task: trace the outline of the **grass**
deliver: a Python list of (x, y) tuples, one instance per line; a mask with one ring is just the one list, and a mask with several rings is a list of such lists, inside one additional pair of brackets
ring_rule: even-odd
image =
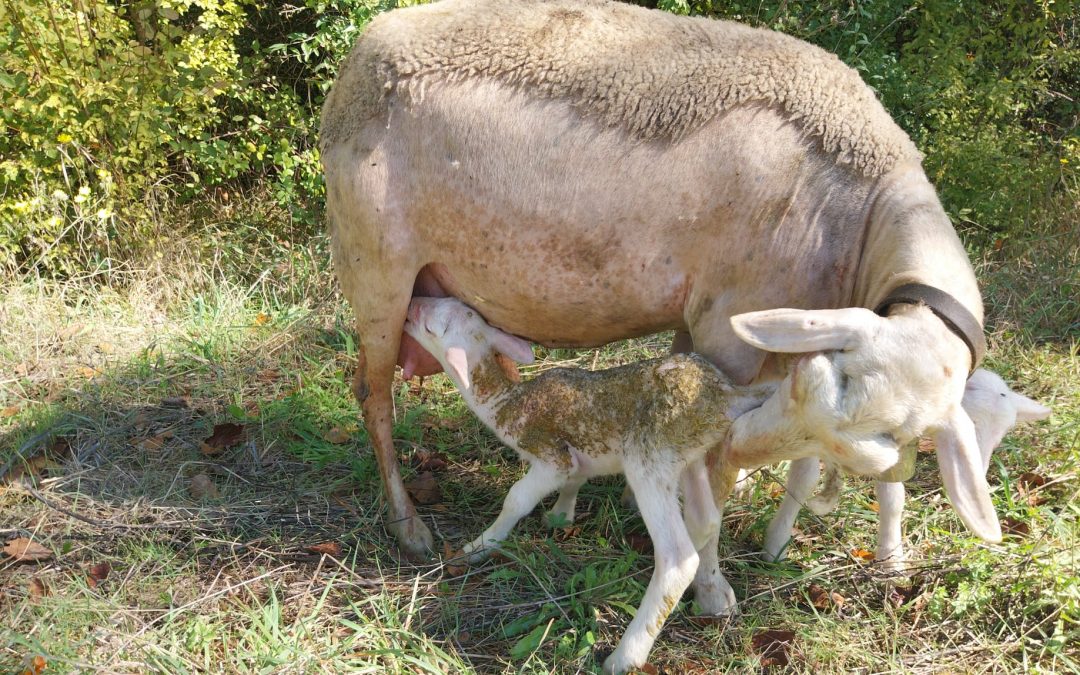
[[(500, 559), (463, 571), (454, 560), (415, 566), (401, 557), (383, 527), (377, 471), (347, 385), (356, 349), (348, 312), (328, 276), (324, 241), (291, 247), (251, 226), (241, 231), (243, 254), (218, 254), (198, 240), (173, 242), (168, 255), (117, 285), (97, 277), (61, 285), (21, 277), (4, 282), (0, 321), (0, 538), (30, 537), (49, 549), (49, 559), (19, 563), (0, 555), (0, 671), (19, 671), (43, 656), (49, 672), (365, 672), (592, 673), (616, 643), (648, 583), (651, 563), (640, 518), (619, 506), (620, 480), (599, 480), (584, 487), (576, 525), (551, 532), (535, 513), (518, 527)], [(793, 641), (781, 657), (792, 672), (1063, 672), (1080, 670), (1080, 360), (1076, 304), (1080, 249), (1074, 224), (1058, 232), (1008, 244), (978, 263), (990, 304), (990, 367), (1056, 411), (1049, 423), (1019, 428), (1001, 445), (991, 472), (995, 503), (1017, 534), (992, 547), (970, 537), (946, 503), (932, 456), (920, 454), (904, 530), (919, 565), (909, 581), (889, 579), (858, 556), (874, 543), (875, 517), (869, 483), (851, 479), (837, 512), (820, 518), (803, 513), (786, 563), (765, 565), (756, 556), (765, 527), (782, 494), (783, 470), (771, 467), (725, 513), (724, 568), (742, 604), (742, 617), (717, 625), (694, 620), (688, 600), (672, 615), (651, 657), (661, 673), (759, 670), (770, 655), (770, 631), (793, 631)], [(441, 375), (423, 384), (397, 384), (396, 430), (407, 480), (417, 477), (421, 449), (443, 454), (447, 466), (434, 470), (441, 496), (419, 510), (438, 538), (457, 548), (491, 521), (520, 469), (515, 457), (477, 424)], [(541, 351), (536, 370), (559, 364), (605, 367), (664, 351), (663, 336), (586, 352)], [(224, 422), (244, 425), (243, 441), (211, 455), (201, 445)]]

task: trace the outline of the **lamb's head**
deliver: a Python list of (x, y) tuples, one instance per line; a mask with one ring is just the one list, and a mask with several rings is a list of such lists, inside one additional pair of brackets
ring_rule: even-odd
[(973, 421), (982, 460), (984, 474), (988, 469), (992, 452), (999, 444), (1007, 432), (1018, 423), (1031, 422), (1044, 419), (1050, 415), (1050, 409), (1025, 396), (1011, 390), (1001, 377), (991, 371), (980, 368), (973, 373), (967, 382), (963, 398), (963, 407)]
[(488, 324), (480, 314), (457, 299), (445, 298), (418, 297), (411, 300), (403, 330), (436, 358), (460, 390), (467, 393), (471, 388), (473, 370), (490, 361), (496, 361), (499, 353), (519, 363), (532, 363), (533, 354), (529, 343)]
[[(988, 541), (1000, 541), (1000, 525), (993, 509), (973, 422), (962, 406), (970, 357), (966, 346), (924, 305), (901, 305), (884, 318), (867, 309), (807, 310), (779, 309), (733, 316), (732, 326), (742, 340), (767, 351), (805, 354), (793, 367), (773, 399), (759, 414), (783, 417), (787, 442), (796, 436), (791, 427), (819, 444), (818, 455), (857, 474), (876, 475), (893, 466), (899, 460), (899, 448), (925, 432), (935, 439), (940, 469), (947, 493), (962, 519), (975, 534)], [(799, 456), (813, 453), (799, 450)]]

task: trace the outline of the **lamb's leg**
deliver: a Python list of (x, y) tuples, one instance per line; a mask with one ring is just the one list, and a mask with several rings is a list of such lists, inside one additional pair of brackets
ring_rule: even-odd
[[(694, 352), (694, 343), (689, 332), (685, 331), (675, 331), (670, 349), (670, 354), (684, 354)], [(628, 510), (632, 511), (637, 510), (637, 504), (632, 490), (628, 484), (624, 489), (620, 499), (622, 506)]]
[(639, 509), (653, 542), (655, 561), (654, 571), (643, 600), (614, 653), (605, 660), (603, 667), (606, 673), (622, 673), (645, 664), (649, 652), (666, 619), (694, 577), (698, 564), (698, 556), (680, 513), (678, 498), (678, 471), (673, 469), (628, 462), (625, 467), (627, 480), (636, 495)]
[(717, 507), (703, 459), (688, 465), (682, 476), (684, 518), (690, 537), (699, 555), (699, 562), (693, 583), (695, 599), (701, 614), (712, 616), (731, 614), (738, 609), (733, 590), (719, 569), (718, 544), (721, 519), (721, 513)]
[(889, 483), (876, 482), (875, 487), (879, 508), (878, 543), (874, 559), (888, 569), (899, 571), (905, 567), (906, 555), (903, 547), (902, 530), (902, 519), (905, 497), (904, 483), (899, 482)]
[(587, 481), (586, 477), (574, 476), (566, 481), (560, 490), (558, 498), (552, 509), (545, 514), (545, 522), (550, 526), (554, 527), (560, 524), (568, 524), (574, 522), (575, 516), (576, 500), (580, 489)]
[(786, 557), (786, 549), (791, 537), (791, 531), (800, 510), (809, 497), (820, 476), (820, 460), (814, 456), (793, 461), (789, 470), (785, 496), (779, 509), (768, 526), (765, 538), (763, 556), (768, 561), (778, 561)]
[(496, 547), (509, 533), (519, 520), (531, 512), (544, 497), (560, 487), (567, 479), (566, 472), (541, 461), (534, 461), (526, 474), (512, 486), (505, 499), (502, 510), (494, 522), (476, 539), (465, 546), (462, 551), (469, 556), (470, 562), (479, 562), (486, 558), (492, 548)]

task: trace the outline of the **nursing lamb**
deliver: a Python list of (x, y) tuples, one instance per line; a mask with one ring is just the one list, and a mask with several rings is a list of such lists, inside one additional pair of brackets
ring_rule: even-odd
[[(1050, 409), (1029, 398), (1011, 390), (999, 375), (984, 369), (978, 369), (969, 377), (962, 400), (963, 409), (973, 421), (984, 473), (988, 470), (992, 452), (1012, 427), (1019, 423), (1043, 420), (1051, 414)], [(820, 475), (820, 467), (817, 458), (806, 458), (792, 463), (788, 476), (785, 496), (766, 533), (763, 555), (767, 560), (775, 561), (784, 558), (791, 535), (791, 529), (803, 504), (818, 516), (835, 509), (843, 483), (839, 467), (827, 464), (823, 490), (815, 497), (809, 496)], [(905, 493), (903, 482), (876, 481), (875, 487), (879, 508), (879, 530), (874, 559), (893, 569), (901, 569), (906, 559), (902, 535), (902, 522)]]
[[(713, 467), (725, 460), (716, 453), (741, 413), (761, 405), (776, 387), (735, 387), (715, 366), (696, 354), (680, 354), (599, 371), (564, 368), (549, 370), (524, 383), (503, 370), (498, 354), (525, 364), (532, 361), (530, 344), (489, 325), (474, 311), (456, 299), (415, 298), (411, 303), (404, 330), (440, 361), (474, 413), (530, 466), (525, 476), (512, 485), (497, 520), (462, 551), (478, 561), (548, 494), (559, 489), (574, 493), (590, 477), (621, 472), (635, 492), (639, 509), (654, 545), (655, 568), (643, 600), (616, 651), (604, 662), (606, 672), (622, 672), (643, 664), (665, 620), (693, 579), (697, 604), (709, 615), (734, 611), (735, 596), (719, 570), (715, 539), (720, 527), (720, 508), (707, 485), (700, 491), (686, 488), (706, 474), (706, 453)], [(680, 481), (686, 497), (682, 516), (679, 511)], [(802, 442), (796, 433), (788, 442)]]
[[(361, 348), (354, 387), (376, 455), (389, 507), (388, 525), (410, 554), (426, 555), (433, 541), (404, 490), (392, 439), (392, 381), (397, 361), (408, 376), (439, 371), (440, 364), (401, 331), (412, 296), (454, 296), (469, 302), (489, 323), (548, 346), (591, 346), (668, 329), (739, 383), (782, 377), (764, 351), (846, 349), (819, 362), (803, 358), (808, 378), (827, 377), (830, 397), (851, 404), (821, 412), (822, 457), (856, 471), (878, 473), (896, 462), (898, 447), (925, 431), (935, 436), (945, 486), (963, 521), (985, 540), (997, 541), (1001, 533), (983, 474), (971, 421), (960, 406), (965, 380), (983, 353), (981, 299), (968, 258), (920, 164), (920, 154), (853, 70), (819, 48), (781, 34), (722, 21), (682, 17), (603, 0), (448, 0), (386, 13), (372, 21), (346, 60), (324, 106), (320, 135), (334, 263), (342, 289), (356, 313)], [(781, 413), (792, 401), (780, 395), (757, 416), (751, 441), (784, 436)], [(802, 314), (782, 309), (737, 326), (734, 315), (775, 307), (832, 308), (874, 308), (881, 314)], [(789, 458), (760, 442), (738, 458), (749, 465)], [(847, 378), (867, 383), (857, 393), (843, 390)], [(822, 326), (846, 328), (832, 337)]]

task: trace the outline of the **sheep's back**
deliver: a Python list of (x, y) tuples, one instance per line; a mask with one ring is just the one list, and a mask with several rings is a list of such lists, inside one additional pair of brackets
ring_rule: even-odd
[(350, 138), (366, 120), (387, 115), (387, 98), (393, 96), (407, 104), (421, 104), (425, 93), (443, 83), (488, 77), (531, 95), (569, 102), (579, 113), (608, 127), (621, 127), (636, 141), (678, 141), (734, 106), (754, 103), (776, 107), (820, 142), (824, 150), (870, 177), (886, 173), (903, 160), (920, 160), (917, 150), (854, 70), (825, 50), (783, 34), (726, 21), (680, 17), (604, 0), (570, 1), (482, 0), (478, 2), (447, 1), (391, 12), (376, 18), (351, 52), (324, 110), (321, 133), (323, 147)]

